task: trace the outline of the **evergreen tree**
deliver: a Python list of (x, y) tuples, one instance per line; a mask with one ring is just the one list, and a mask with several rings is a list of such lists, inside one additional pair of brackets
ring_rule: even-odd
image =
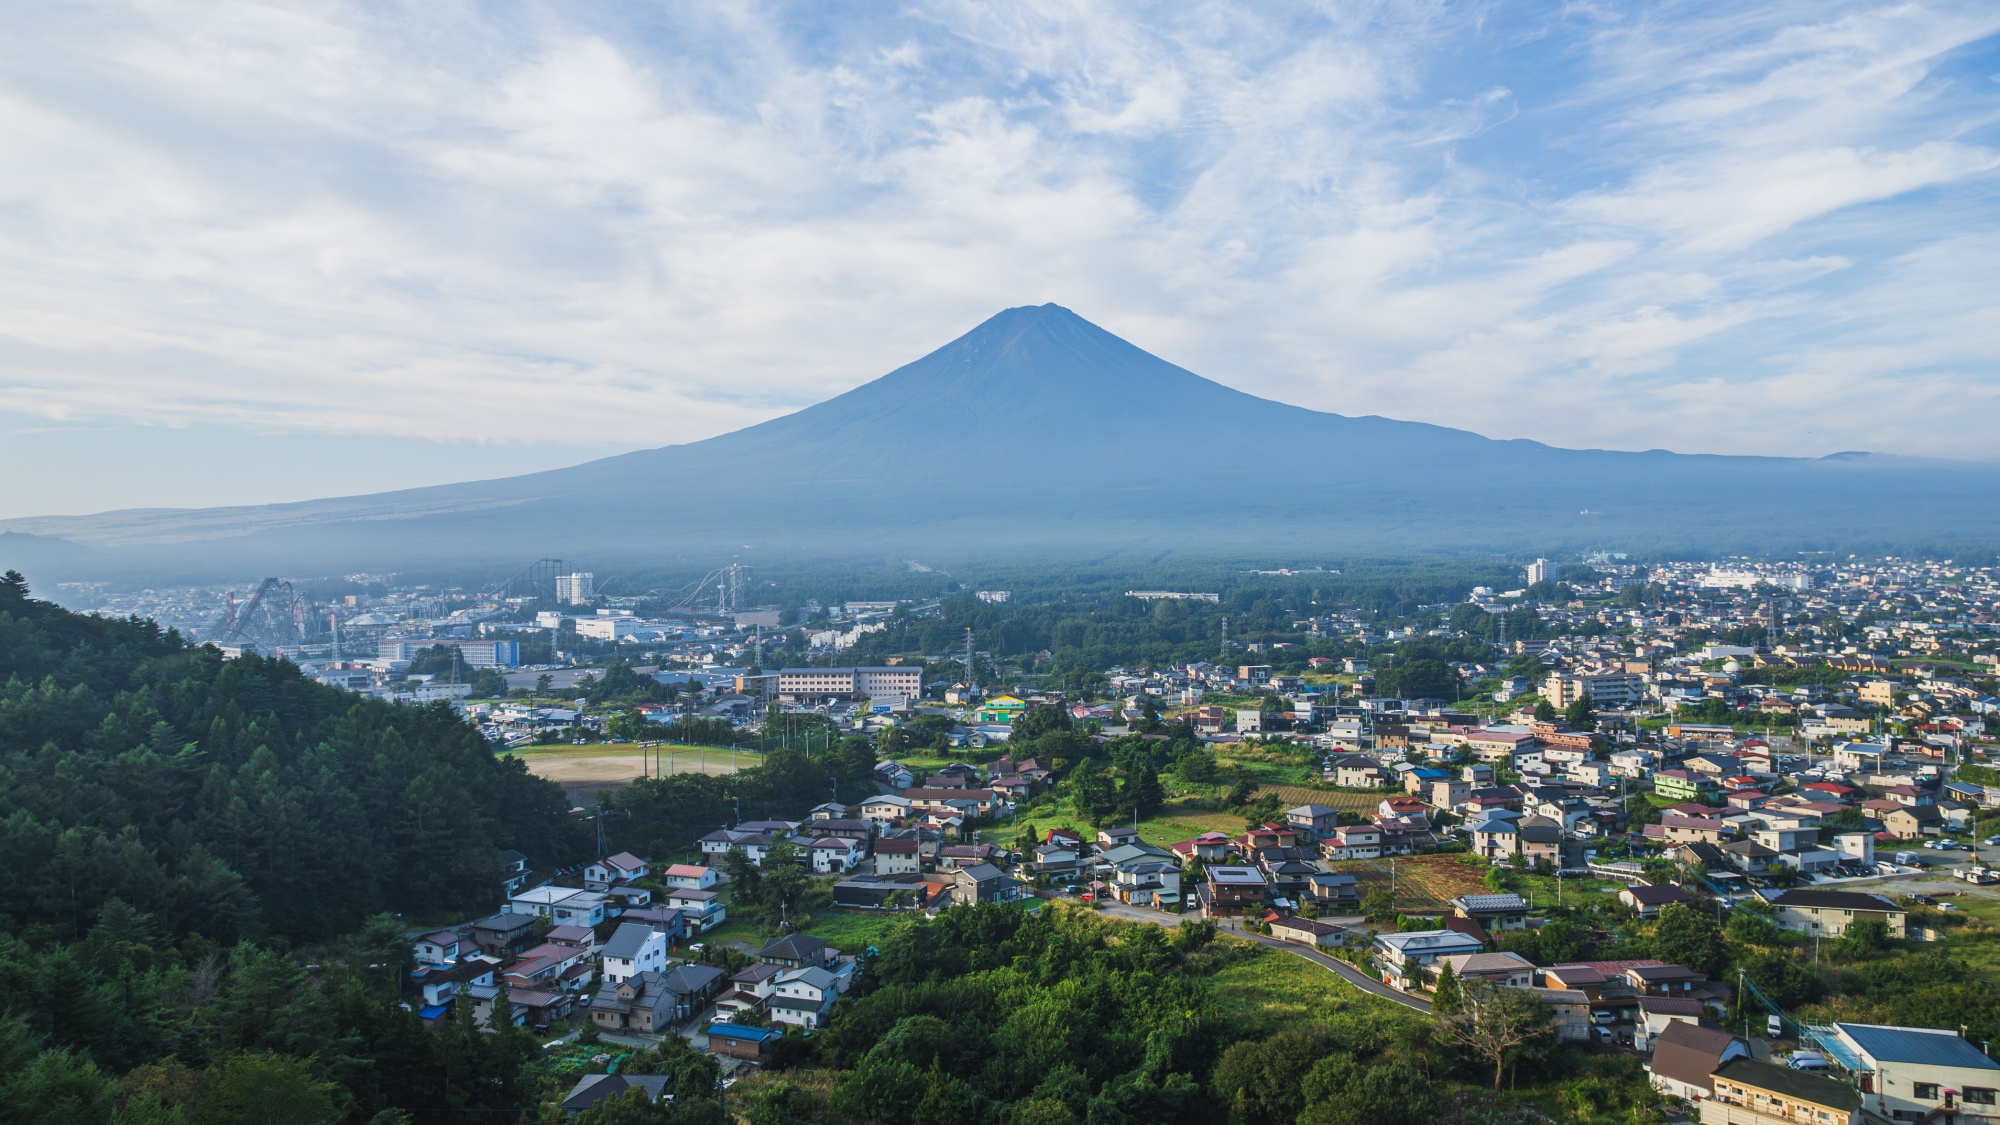
[(1459, 982), (1450, 964), (1445, 964), (1440, 971), (1433, 993), (1431, 1002), (1434, 1014), (1448, 1015), (1456, 1011), (1463, 999)]

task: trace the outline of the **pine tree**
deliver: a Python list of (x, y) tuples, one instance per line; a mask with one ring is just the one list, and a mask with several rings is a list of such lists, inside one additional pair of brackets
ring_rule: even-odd
[(1432, 996), (1432, 1007), (1435, 1014), (1448, 1015), (1455, 1011), (1463, 1001), (1462, 992), (1457, 978), (1450, 964), (1446, 963), (1441, 969)]

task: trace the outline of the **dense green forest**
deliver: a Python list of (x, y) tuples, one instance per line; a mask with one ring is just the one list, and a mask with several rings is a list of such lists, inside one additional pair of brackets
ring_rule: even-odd
[(477, 1107), (492, 1121), (534, 1104), (534, 1044), (523, 1033), (479, 1034), (467, 1018), (442, 1035), (425, 1031), (398, 991), (410, 951), (403, 924), (384, 911), (435, 918), (490, 909), (499, 903), (498, 853), (510, 847), (550, 861), (581, 856), (586, 840), (555, 787), (500, 756), (447, 708), (393, 706), (310, 683), (288, 662), (227, 660), (147, 621), (86, 618), (32, 598), (25, 579), (10, 571), (0, 586), (0, 886), (0, 1122), (441, 1121)]

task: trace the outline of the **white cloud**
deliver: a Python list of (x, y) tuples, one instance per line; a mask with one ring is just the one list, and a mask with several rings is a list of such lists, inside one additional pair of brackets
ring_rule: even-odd
[(2000, 456), (2000, 440), (1949, 396), (1988, 403), (2000, 379), (1988, 305), (1996, 155), (1987, 87), (1958, 89), (1953, 59), (2000, 29), (1990, 5), (1855, 3), (1462, 13), (1419, 2), (1324, 8), (1267, 4), (936, 3), (905, 8), (716, 4), (586, 11), (571, 6), (134, 3), (24, 9), (0, 51), (0, 409), (63, 418), (477, 441), (656, 444), (721, 432), (830, 395), (930, 349), (1002, 306), (1056, 300), (1203, 374), (1307, 406), (1415, 418), (1562, 443), (1810, 453), (1865, 447)]

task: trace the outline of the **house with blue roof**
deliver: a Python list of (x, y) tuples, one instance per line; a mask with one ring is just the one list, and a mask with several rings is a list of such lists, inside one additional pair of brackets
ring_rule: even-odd
[(1961, 1037), (1957, 1032), (1937, 1029), (1836, 1022), (1833, 1035), (1819, 1038), (1835, 1061), (1855, 1074), (1861, 1089), (1865, 1108), (1884, 1118), (1899, 1121), (1934, 1121), (1939, 1125), (1971, 1125), (1974, 1119), (2000, 1118), (2000, 1063), (1987, 1056), (1979, 1046)]

